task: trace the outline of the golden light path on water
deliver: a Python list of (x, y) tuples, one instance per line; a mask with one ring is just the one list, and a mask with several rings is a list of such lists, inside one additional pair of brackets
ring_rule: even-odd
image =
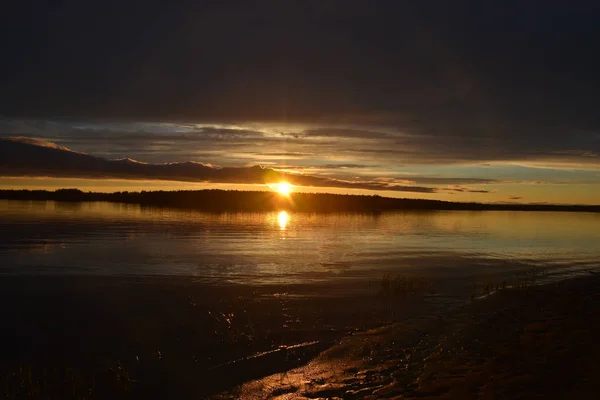
[(540, 265), (560, 271), (594, 269), (599, 266), (600, 214), (582, 213), (508, 212), (408, 212), (369, 214), (347, 213), (311, 213), (291, 212), (283, 200), (281, 209), (273, 212), (210, 213), (184, 209), (148, 207), (133, 204), (93, 202), (73, 203), (0, 200), (0, 273), (34, 274), (42, 272), (61, 274), (73, 272), (89, 274), (168, 275), (194, 276), (214, 282), (265, 283), (301, 283), (310, 280), (326, 280), (344, 277), (373, 277), (379, 279), (385, 271), (429, 270), (437, 276), (460, 277), (505, 273), (514, 269)]
[(280, 211), (277, 216), (277, 220), (280, 228), (280, 230), (285, 230), (289, 221), (289, 214), (285, 211)]

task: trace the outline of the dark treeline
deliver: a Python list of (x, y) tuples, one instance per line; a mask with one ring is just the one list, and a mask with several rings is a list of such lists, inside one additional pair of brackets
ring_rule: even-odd
[(61, 189), (56, 191), (34, 190), (0, 190), (0, 199), (23, 200), (86, 201), (106, 201), (166, 207), (188, 208), (209, 211), (275, 211), (284, 209), (292, 211), (309, 212), (371, 212), (395, 210), (514, 210), (537, 211), (567, 211), (600, 212), (600, 205), (560, 205), (538, 204), (492, 204), (451, 202), (435, 200), (389, 198), (380, 196), (327, 194), (321, 193), (293, 193), (289, 198), (272, 192), (254, 191), (203, 190), (197, 191), (152, 191), (107, 193), (85, 192), (75, 189)]

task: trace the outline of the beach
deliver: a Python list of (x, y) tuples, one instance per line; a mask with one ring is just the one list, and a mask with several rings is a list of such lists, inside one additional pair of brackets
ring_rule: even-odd
[[(0, 352), (0, 388), (3, 398), (140, 398), (191, 397), (202, 398), (236, 386), (246, 381), (282, 372), (303, 365), (344, 337), (389, 323), (392, 309), (378, 294), (378, 289), (364, 282), (335, 284), (275, 285), (211, 285), (192, 277), (142, 276), (4, 276), (0, 281)], [(413, 300), (392, 307), (399, 315), (418, 315), (422, 298), (415, 296)]]
[(424, 315), (385, 327), (347, 337), (303, 367), (247, 383), (216, 398), (279, 399), (324, 398), (363, 399), (393, 398), (398, 399), (542, 399), (595, 398), (600, 392), (600, 385), (598, 381), (600, 348), (597, 341), (600, 336), (600, 322), (597, 317), (600, 306), (600, 278), (594, 274), (583, 277), (532, 287), (502, 290), (486, 298), (475, 300), (444, 315)]
[(336, 398), (351, 399), (372, 398), (493, 399), (593, 397), (600, 389), (597, 383), (600, 324), (596, 318), (600, 303), (600, 278), (591, 272), (588, 276), (515, 289), (509, 288), (451, 306), (440, 306), (433, 287), (385, 296), (381, 282), (371, 284), (250, 286), (232, 285), (217, 288), (187, 277), (4, 277), (1, 284), (2, 359), (0, 380), (4, 398), (191, 398)]

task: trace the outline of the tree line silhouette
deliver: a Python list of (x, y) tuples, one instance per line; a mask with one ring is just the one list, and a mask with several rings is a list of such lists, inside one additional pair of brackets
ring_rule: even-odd
[(600, 205), (563, 205), (541, 204), (493, 204), (453, 202), (433, 200), (382, 197), (378, 195), (351, 195), (316, 193), (293, 193), (286, 197), (273, 192), (222, 190), (215, 189), (194, 191), (189, 190), (173, 191), (154, 191), (101, 193), (95, 192), (86, 192), (76, 189), (60, 189), (55, 191), (37, 190), (0, 190), (0, 199), (19, 200), (47, 200), (77, 202), (92, 201), (103, 201), (166, 207), (186, 208), (207, 211), (273, 211), (284, 210), (303, 212), (371, 212), (401, 210), (512, 210), (535, 211), (567, 211), (600, 212)]

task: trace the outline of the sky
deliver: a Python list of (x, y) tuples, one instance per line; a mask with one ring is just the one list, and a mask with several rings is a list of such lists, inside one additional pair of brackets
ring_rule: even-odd
[[(600, 4), (577, 1), (326, 1), (152, 1), (37, 1), (8, 3), (0, 12), (0, 44), (5, 62), (0, 64), (0, 167), (0, 188), (41, 188), (78, 187), (84, 190), (200, 189), (205, 188), (268, 190), (267, 180), (284, 179), (294, 182), (296, 191), (350, 193), (460, 201), (536, 203), (600, 204), (600, 24)], [(66, 159), (77, 159), (77, 168), (69, 168)], [(101, 173), (95, 166), (99, 159), (106, 160)], [(45, 149), (42, 157), (32, 146)]]

